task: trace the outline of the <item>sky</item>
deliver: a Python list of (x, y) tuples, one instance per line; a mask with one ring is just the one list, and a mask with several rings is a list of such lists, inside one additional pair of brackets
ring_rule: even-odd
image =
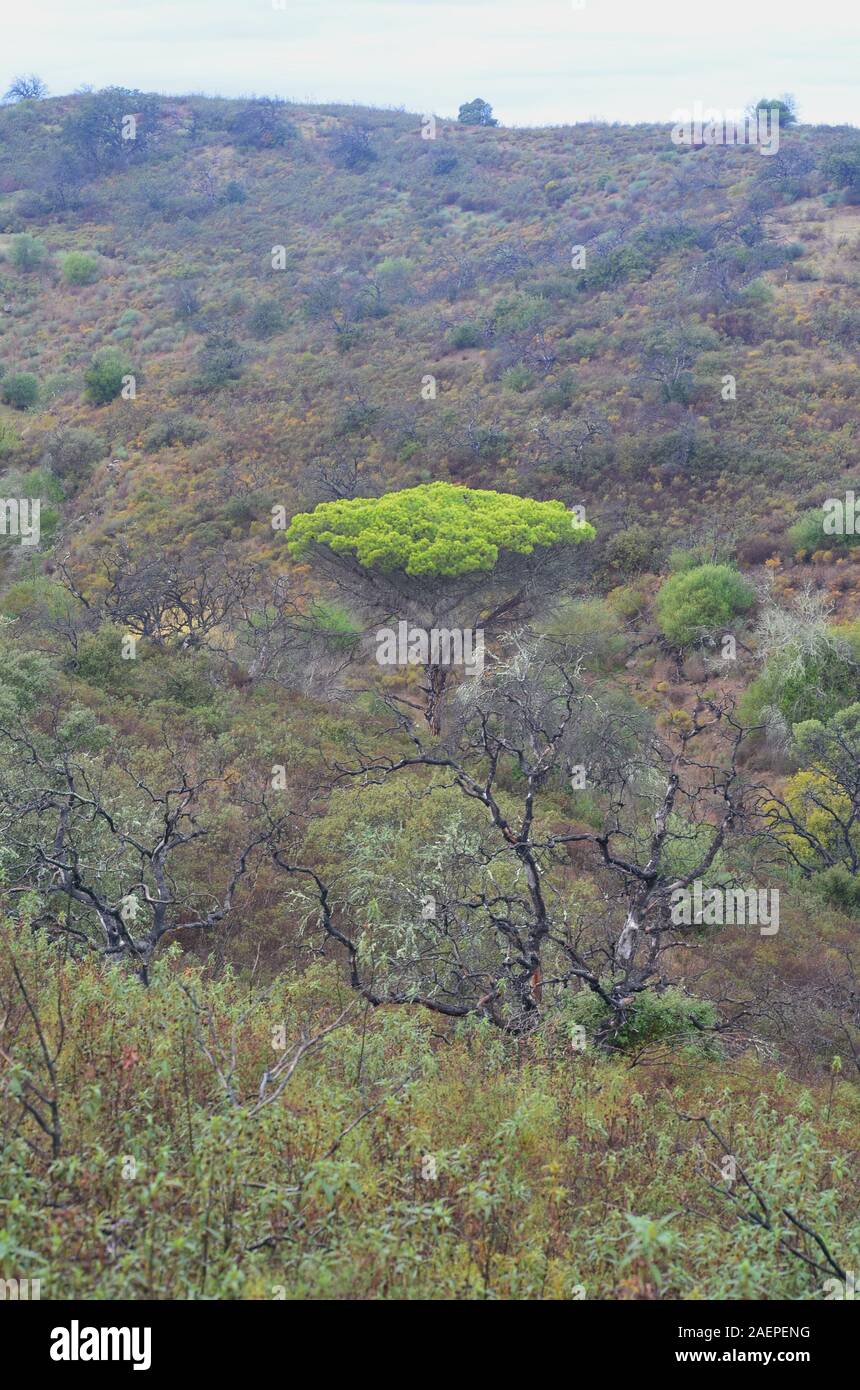
[(707, 0), (169, 0), (39, 0), (30, 4), (0, 0), (0, 91), (20, 72), (38, 72), (55, 96), (89, 86), (117, 85), (174, 94), (269, 95), (301, 102), (349, 102), (454, 117), (461, 102), (482, 96), (505, 125), (545, 125), (593, 119), (668, 122), (697, 103), (723, 111), (738, 109), (763, 96), (796, 95), (801, 119), (812, 123), (860, 125), (860, 7), (855, 0), (779, 0), (774, 4)]

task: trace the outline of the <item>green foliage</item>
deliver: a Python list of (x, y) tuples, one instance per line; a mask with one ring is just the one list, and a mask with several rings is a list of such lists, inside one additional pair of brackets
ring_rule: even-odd
[(524, 294), (504, 296), (494, 305), (492, 317), (492, 330), (498, 337), (511, 336), (536, 329), (548, 316), (548, 304), (543, 297)]
[(332, 650), (344, 652), (354, 649), (360, 640), (363, 632), (361, 624), (340, 604), (330, 601), (318, 601), (311, 606), (307, 616), (309, 630), (322, 637)]
[(30, 712), (47, 696), (53, 685), (53, 673), (49, 662), (43, 655), (32, 652), (22, 651), (15, 643), (12, 633), (5, 634), (0, 627), (0, 720), (8, 720)]
[(9, 255), (12, 264), (18, 269), (25, 271), (31, 271), (36, 269), (44, 263), (47, 253), (43, 242), (27, 233), (12, 238)]
[[(66, 146), (92, 171), (107, 169), (145, 159), (156, 134), (160, 103), (158, 97), (133, 89), (108, 87), (95, 93), (87, 94), (66, 118), (62, 130), (62, 137)], [(134, 117), (134, 126), (130, 124), (129, 117)]]
[[(713, 1029), (717, 1021), (716, 1011), (711, 1004), (686, 994), (681, 988), (673, 986), (659, 993), (650, 991), (636, 996), (626, 1021), (613, 1038), (614, 1045), (623, 1050), (633, 1050), (661, 1043), (689, 1044), (705, 1055), (718, 1056), (721, 1050), (714, 1038), (707, 1036), (706, 1030)], [(607, 1007), (598, 994), (583, 988), (575, 995), (569, 1010), (571, 1021), (581, 1025), (592, 1038), (608, 1015)]]
[(4, 421), (0, 421), (0, 459), (4, 459), (13, 453), (20, 442), (19, 437), (11, 425)]
[(239, 147), (259, 149), (278, 148), (285, 146), (297, 137), (297, 132), (293, 124), (287, 119), (284, 103), (278, 99), (262, 98), (250, 102), (239, 111), (229, 124), (230, 133)]
[[(464, 1026), (440, 1047), (432, 1022), (392, 1010), (358, 1011), (301, 1060), (279, 1101), (253, 1113), (263, 1072), (272, 1066), (272, 1029), (283, 1028), (289, 1045), (306, 1028), (312, 1037), (337, 1017), (344, 1004), (331, 966), (291, 979), (283, 974), (266, 990), (178, 955), (162, 960), (147, 991), (92, 955), (75, 962), (53, 947), (44, 928), (5, 924), (0, 979), (4, 998), (18, 1000), (13, 961), (49, 1040), (58, 1035), (56, 1000), (61, 999), (65, 1043), (56, 1062), (62, 1132), (58, 1159), (32, 1154), (24, 1139), (42, 1137), (31, 1119), (19, 1120), (24, 1078), (45, 1089), (38, 1039), (28, 1016), (3, 1048), (11, 1057), (0, 1102), (7, 1143), (0, 1175), (6, 1265), (42, 1282), (42, 1297), (91, 1298), (95, 1268), (101, 1299), (552, 1300), (623, 1298), (801, 1300), (820, 1296), (820, 1275), (785, 1255), (773, 1233), (726, 1217), (726, 1201), (710, 1194), (700, 1152), (718, 1165), (724, 1155), (682, 1115), (705, 1113), (719, 1133), (741, 1136), (743, 1169), (775, 1214), (787, 1207), (817, 1231), (836, 1255), (857, 1248), (860, 1228), (852, 1187), (851, 1137), (857, 1116), (848, 1085), (799, 1087), (769, 1062), (746, 1058), (742, 1072), (697, 1050), (673, 1059), (670, 1094), (663, 1073), (572, 1050), (565, 1034), (521, 1051), (478, 1026)], [(626, 1043), (634, 1053), (643, 1035), (659, 1050), (674, 1028), (696, 1045), (685, 1000), (667, 991), (655, 1012), (632, 1023)], [(229, 1096), (199, 1038), (217, 1062), (239, 1040)], [(77, 1235), (69, 1241), (69, 1209), (73, 1200)], [(115, 1065), (83, 1064), (103, 1056)]]
[(777, 110), (780, 128), (784, 129), (797, 124), (797, 109), (795, 99), (787, 95), (779, 99), (761, 98), (756, 104), (755, 111), (769, 111)]
[(205, 438), (207, 434), (206, 426), (198, 419), (181, 411), (169, 411), (159, 417), (145, 432), (143, 438), (143, 446), (149, 453), (178, 445), (187, 447)]
[(492, 570), (502, 551), (531, 554), (538, 545), (573, 544), (595, 537), (594, 528), (587, 523), (577, 524), (561, 502), (538, 502), (508, 494), (472, 489), (439, 482), (374, 497), (322, 503), (312, 512), (295, 516), (287, 533), (288, 550), (300, 559), (317, 543), (340, 555), (353, 555), (364, 567), (430, 577), (459, 575), (478, 570)]
[(493, 117), (492, 108), (489, 103), (479, 98), (476, 98), (470, 102), (464, 103), (459, 107), (458, 119), (461, 124), (489, 127), (497, 126), (499, 122)]
[(793, 551), (808, 556), (823, 550), (845, 551), (860, 545), (860, 534), (855, 534), (839, 523), (845, 521), (838, 509), (832, 513), (823, 508), (815, 508), (804, 513), (788, 530), (787, 539)]
[(853, 191), (860, 191), (860, 140), (840, 149), (830, 152), (823, 161), (822, 170), (826, 178), (838, 188)]
[(581, 291), (590, 291), (614, 288), (629, 279), (642, 279), (647, 277), (652, 267), (645, 252), (632, 246), (611, 249), (591, 257), (583, 268), (577, 272), (576, 285)]
[(483, 329), (480, 324), (473, 322), (468, 322), (459, 325), (449, 333), (449, 343), (453, 349), (470, 349), (482, 346), (484, 339)]
[(198, 356), (201, 368), (196, 384), (204, 391), (216, 390), (241, 379), (246, 358), (245, 352), (240, 344), (229, 332), (218, 330), (208, 335), (199, 349)]
[(0, 394), (4, 403), (18, 410), (26, 410), (36, 405), (39, 397), (39, 384), (37, 378), (29, 373), (13, 373), (4, 377), (0, 386)]
[(94, 356), (90, 366), (84, 374), (87, 399), (97, 406), (104, 405), (119, 396), (123, 388), (123, 378), (130, 373), (130, 367), (126, 359), (115, 349), (105, 349)]
[(655, 570), (661, 547), (659, 538), (637, 522), (633, 525), (617, 533), (607, 540), (603, 553), (606, 564), (626, 577), (631, 578), (641, 573)]
[(559, 605), (546, 627), (547, 635), (581, 656), (586, 667), (604, 672), (617, 668), (623, 655), (626, 643), (619, 616), (602, 598), (568, 600)]
[(671, 551), (668, 558), (668, 565), (671, 573), (682, 573), (696, 568), (708, 562), (706, 553), (703, 547), (683, 548), (678, 547)]
[(660, 588), (656, 602), (657, 617), (661, 628), (668, 640), (679, 646), (686, 646), (703, 637), (718, 635), (753, 606), (756, 594), (751, 586), (737, 571), (726, 565), (699, 565), (669, 577)]
[(855, 919), (860, 917), (860, 879), (844, 865), (838, 864), (814, 874), (812, 882), (813, 891), (826, 904)]
[(840, 710), (855, 702), (860, 694), (860, 628), (854, 625), (830, 630), (830, 640), (811, 651), (803, 651), (791, 646), (771, 656), (760, 675), (750, 684), (741, 701), (739, 712), (746, 724), (759, 724), (772, 709), (778, 711), (788, 728), (805, 720), (830, 718)]
[(99, 263), (95, 258), (78, 252), (69, 252), (62, 260), (61, 265), (63, 277), (66, 283), (73, 286), (86, 286), (95, 283), (99, 277)]
[(284, 313), (279, 303), (273, 300), (263, 300), (256, 304), (249, 315), (248, 322), (249, 330), (254, 338), (265, 340), (282, 333), (286, 325)]
[(519, 394), (529, 389), (534, 383), (534, 373), (523, 364), (517, 364), (504, 371), (501, 381), (506, 389)]
[(108, 445), (94, 430), (70, 427), (57, 429), (49, 438), (45, 454), (45, 461), (55, 475), (71, 488), (79, 486), (89, 475), (94, 464), (106, 456)]

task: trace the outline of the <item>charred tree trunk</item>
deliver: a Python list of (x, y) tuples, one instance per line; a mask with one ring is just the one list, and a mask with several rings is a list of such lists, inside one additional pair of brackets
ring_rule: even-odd
[(449, 673), (446, 667), (438, 665), (428, 665), (425, 669), (427, 677), (427, 683), (424, 688), (426, 696), (425, 707), (425, 719), (432, 733), (437, 736), (441, 733), (444, 702)]

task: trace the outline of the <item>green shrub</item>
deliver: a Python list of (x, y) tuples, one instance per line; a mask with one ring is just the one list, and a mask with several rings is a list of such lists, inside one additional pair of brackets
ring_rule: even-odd
[(143, 446), (146, 451), (151, 452), (177, 445), (189, 446), (202, 440), (207, 434), (207, 430), (201, 421), (180, 411), (170, 411), (160, 416), (143, 434)]
[(273, 300), (264, 300), (255, 305), (248, 317), (248, 328), (254, 338), (265, 340), (283, 332), (286, 325), (284, 314), (280, 304)]
[(479, 348), (483, 344), (484, 338), (483, 330), (480, 325), (474, 322), (466, 322), (453, 329), (449, 335), (450, 346), (455, 349)]
[(852, 917), (860, 917), (860, 877), (852, 873), (845, 865), (837, 864), (814, 875), (811, 886), (814, 893), (827, 904)]
[(482, 99), (476, 98), (470, 102), (464, 103), (459, 107), (458, 119), (460, 123), (488, 127), (495, 127), (500, 123), (494, 118), (491, 104)]
[(759, 676), (750, 684), (740, 703), (739, 712), (744, 722), (752, 725), (760, 723), (771, 710), (778, 711), (788, 727), (808, 719), (828, 719), (860, 698), (860, 629), (857, 624), (830, 629), (830, 640), (815, 651), (799, 652), (791, 647), (772, 656)]
[(241, 378), (246, 354), (237, 340), (225, 331), (216, 331), (209, 334), (199, 349), (198, 356), (201, 366), (200, 374), (195, 383), (198, 389), (205, 391), (218, 389)]
[(123, 388), (123, 378), (131, 372), (126, 360), (116, 350), (106, 349), (96, 355), (84, 376), (87, 397), (93, 404), (104, 405), (119, 396)]
[(612, 568), (618, 570), (626, 577), (632, 577), (638, 574), (654, 570), (660, 550), (660, 539), (639, 523), (638, 522), (611, 537), (606, 544), (604, 551), (605, 562)]
[(37, 403), (39, 396), (39, 384), (37, 379), (34, 375), (27, 373), (14, 373), (5, 377), (0, 385), (0, 393), (5, 404), (19, 410), (29, 409)]
[(517, 364), (504, 371), (502, 378), (502, 384), (505, 389), (518, 393), (528, 390), (534, 383), (534, 374), (522, 364)]
[(93, 465), (106, 456), (108, 447), (103, 439), (93, 431), (83, 428), (59, 428), (49, 438), (44, 460), (58, 479), (75, 487), (87, 477)]
[(17, 268), (24, 271), (34, 270), (44, 262), (46, 255), (46, 248), (41, 241), (27, 234), (23, 234), (13, 237), (9, 253), (12, 264)]
[(657, 596), (656, 607), (659, 625), (669, 641), (679, 646), (685, 646), (701, 638), (719, 633), (753, 606), (755, 594), (750, 584), (735, 570), (728, 565), (699, 565), (665, 579)]
[(95, 283), (99, 277), (99, 262), (94, 258), (78, 252), (71, 252), (62, 259), (62, 275), (67, 284), (73, 286), (86, 286)]
[[(816, 508), (806, 512), (788, 529), (787, 538), (793, 552), (804, 552), (808, 555), (821, 550), (848, 550), (860, 545), (860, 535), (847, 532), (825, 530), (825, 525), (829, 520), (823, 508)], [(834, 519), (837, 523), (839, 518), (835, 515)]]
[(546, 627), (547, 635), (566, 646), (582, 657), (583, 663), (589, 669), (608, 671), (616, 667), (622, 659), (626, 644), (619, 615), (601, 598), (568, 599), (559, 605)]
[(0, 459), (5, 458), (12, 453), (20, 442), (18, 435), (10, 425), (0, 420)]
[[(709, 1056), (719, 1055), (718, 1041), (701, 1030), (713, 1029), (718, 1020), (713, 1004), (686, 994), (680, 987), (671, 986), (661, 993), (647, 991), (637, 995), (629, 1010), (626, 1022), (613, 1038), (614, 1045), (623, 1050), (631, 1050), (661, 1043), (691, 1044)], [(610, 1013), (604, 1002), (592, 990), (582, 989), (574, 995), (569, 1012), (570, 1019), (584, 1028), (591, 1039)]]
[(668, 558), (668, 566), (672, 573), (682, 573), (699, 567), (707, 562), (706, 554), (702, 547), (696, 547), (688, 549), (678, 547), (671, 551)]

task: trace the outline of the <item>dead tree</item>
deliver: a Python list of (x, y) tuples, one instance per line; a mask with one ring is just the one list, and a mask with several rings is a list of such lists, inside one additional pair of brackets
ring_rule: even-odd
[(144, 983), (148, 983), (151, 962), (161, 941), (170, 931), (210, 932), (229, 915), (239, 882), (250, 872), (266, 830), (248, 832), (219, 892), (197, 889), (188, 882), (188, 850), (213, 833), (197, 818), (214, 807), (216, 790), (223, 785), (223, 768), (210, 775), (192, 773), (182, 756), (164, 739), (165, 770), (160, 785), (119, 760), (98, 759), (20, 727), (0, 726), (6, 771), (0, 775), (0, 823), (5, 844), (14, 856), (7, 890), (13, 896), (34, 891), (48, 901), (66, 902), (66, 913), (51, 929), (78, 949), (94, 949), (109, 957), (130, 959)]
[[(671, 895), (707, 874), (742, 812), (736, 757), (742, 734), (727, 704), (705, 703), (671, 741), (632, 723), (629, 710), (604, 711), (576, 666), (546, 645), (536, 647), (513, 641), (503, 663), (460, 690), (458, 727), (428, 746), (407, 717), (390, 704), (394, 721), (383, 736), (388, 752), (356, 744), (354, 763), (337, 768), (340, 781), (370, 786), (404, 778), (404, 792), (431, 798), (455, 789), (476, 814), (479, 827), (469, 842), (455, 843), (433, 883), (437, 898), (432, 917), (419, 921), (413, 885), (392, 883), (381, 866), (378, 892), (384, 893), (390, 927), (369, 929), (348, 883), (329, 880), (302, 855), (294, 817), (272, 825), (272, 856), (326, 936), (345, 956), (352, 986), (372, 1004), (413, 1003), (454, 1018), (478, 1014), (511, 1033), (529, 1032), (563, 991), (586, 988), (603, 1003), (599, 1041), (611, 1047), (643, 991), (665, 989), (671, 951), (694, 943), (695, 933), (672, 924)], [(547, 809), (582, 763), (588, 763), (606, 812), (602, 830), (548, 826)], [(580, 915), (569, 906), (571, 850), (580, 845), (603, 902)], [(682, 851), (688, 866), (682, 874), (672, 867)], [(726, 745), (718, 754), (698, 752), (715, 742)]]
[(58, 566), (60, 579), (67, 591), (97, 619), (124, 626), (131, 633), (162, 647), (176, 642), (183, 650), (203, 645), (212, 632), (226, 622), (237, 607), (246, 599), (256, 582), (253, 568), (225, 557), (195, 556), (183, 560), (158, 553), (133, 555), (126, 544), (122, 544), (103, 557), (101, 564), (103, 582), (101, 588), (88, 594), (83, 585), (75, 579), (67, 556)]

